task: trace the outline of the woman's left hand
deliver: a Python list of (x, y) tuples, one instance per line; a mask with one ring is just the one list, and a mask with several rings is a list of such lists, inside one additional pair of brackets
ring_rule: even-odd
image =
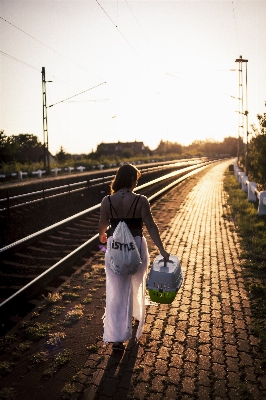
[(107, 234), (105, 233), (100, 235), (99, 233), (99, 239), (101, 243), (106, 243), (107, 241)]
[(166, 261), (169, 261), (170, 254), (165, 251), (164, 249), (162, 252), (161, 250), (161, 255), (164, 257)]

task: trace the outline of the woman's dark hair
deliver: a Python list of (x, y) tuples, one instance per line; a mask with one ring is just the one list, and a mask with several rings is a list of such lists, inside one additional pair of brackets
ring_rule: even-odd
[(140, 172), (136, 167), (131, 164), (123, 164), (118, 170), (115, 177), (111, 183), (110, 188), (111, 194), (114, 193), (123, 188), (131, 188), (133, 179), (134, 180), (138, 180), (141, 176)]

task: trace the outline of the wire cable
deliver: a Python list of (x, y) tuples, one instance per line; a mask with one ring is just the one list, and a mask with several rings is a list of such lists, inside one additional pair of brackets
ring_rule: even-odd
[(69, 97), (65, 99), (55, 103), (49, 106), (48, 107), (48, 108), (52, 107), (57, 104), (64, 102), (72, 98), (82, 94), (93, 89), (102, 85), (106, 83), (107, 82), (104, 82), (100, 84), (88, 89), (83, 91), (79, 93)]
[(161, 63), (162, 63), (160, 58), (156, 53), (148, 38), (143, 29), (141, 25), (133, 12), (133, 11), (130, 6), (127, 0), (125, 0), (126, 3), (129, 9), (138, 25), (142, 32), (146, 40), (153, 52), (156, 57), (159, 61)]
[(239, 53), (240, 55), (240, 49), (239, 40), (237, 27), (235, 13), (234, 7), (234, 3), (233, 0), (232, 1), (232, 5), (234, 18), (235, 26), (237, 40)]
[(143, 60), (131, 44), (122, 32), (118, 27), (117, 23), (116, 25), (115, 23), (108, 14), (99, 2), (100, 1), (96, 0), (97, 3), (106, 15), (108, 18), (112, 23), (121, 35), (130, 47), (140, 60), (145, 66), (149, 71), (152, 75), (152, 71), (150, 69)]
[(8, 57), (27, 66), (33, 69), (39, 71), (37, 72), (41, 72), (40, 69), (37, 68), (21, 60), (19, 60), (19, 59), (4, 52), (0, 50), (0, 53), (7, 57)]
[(67, 60), (70, 61), (77, 66), (82, 69), (83, 69), (88, 72), (92, 75), (98, 78), (100, 78), (84, 67), (76, 63), (72, 60), (55, 50), (43, 42), (26, 32), (17, 26), (8, 21), (2, 17), (0, 15), (0, 19), (1, 19), (5, 22), (29, 37), (41, 44), (55, 53)]
[[(197, 82), (195, 82), (188, 80), (184, 78), (179, 77), (169, 73), (167, 73), (165, 74), (175, 78), (182, 80), (183, 80), (192, 84), (197, 84)], [(206, 89), (208, 90), (216, 92), (223, 94), (232, 98), (238, 99), (238, 100), (240, 99), (234, 96), (218, 90), (214, 89)]]

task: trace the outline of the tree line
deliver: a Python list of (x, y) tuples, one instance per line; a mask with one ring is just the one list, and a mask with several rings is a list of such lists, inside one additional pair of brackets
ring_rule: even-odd
[[(248, 159), (246, 160), (247, 155), (246, 153), (247, 147), (242, 138), (226, 137), (220, 142), (211, 139), (205, 140), (197, 140), (187, 146), (181, 145), (180, 143), (161, 140), (156, 149), (151, 150), (146, 145), (140, 150), (131, 146), (125, 147), (118, 157), (112, 153), (108, 155), (108, 146), (103, 143), (97, 146), (97, 150), (90, 153), (79, 155), (75, 155), (75, 159), (85, 159), (95, 161), (102, 162), (104, 158), (116, 158), (118, 162), (129, 159), (136, 157), (164, 157), (173, 156), (178, 158), (185, 157), (205, 156), (210, 157), (224, 156), (231, 157), (238, 157), (239, 162), (243, 167), (248, 163), (249, 179), (254, 181), (266, 188), (266, 113), (262, 114), (257, 114), (258, 124), (252, 124), (249, 134), (248, 153)], [(8, 136), (0, 129), (0, 165), (18, 162), (23, 163), (29, 163), (29, 160), (23, 160), (23, 154), (25, 154), (27, 149), (43, 148), (43, 144), (39, 140), (37, 136), (28, 133)], [(61, 145), (59, 150), (55, 155), (55, 159), (58, 164), (63, 163), (73, 159), (74, 155), (67, 153)]]
[[(155, 150), (151, 150), (145, 145), (141, 150), (133, 146), (125, 146), (120, 154), (125, 159), (138, 156), (161, 156), (174, 155), (179, 156), (183, 155), (200, 156), (211, 156), (227, 155), (233, 157), (237, 156), (238, 138), (228, 137), (221, 142), (215, 141), (210, 139), (205, 141), (195, 141), (186, 147), (176, 142), (165, 141), (161, 140), (158, 146)], [(23, 134), (7, 136), (4, 131), (0, 131), (0, 163), (23, 162), (23, 155), (27, 149), (37, 148), (41, 148), (44, 146), (34, 134)], [(97, 160), (104, 156), (110, 156), (114, 152), (108, 154), (108, 145), (103, 143), (98, 145), (96, 151), (87, 154), (83, 154), (82, 158)], [(62, 145), (59, 150), (55, 155), (56, 162), (64, 162), (73, 157), (73, 155), (66, 152)], [(26, 163), (30, 160), (24, 160)]]

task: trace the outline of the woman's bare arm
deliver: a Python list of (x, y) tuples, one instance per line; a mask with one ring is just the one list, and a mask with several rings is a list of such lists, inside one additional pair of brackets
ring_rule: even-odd
[(168, 260), (169, 258), (169, 253), (166, 252), (162, 243), (158, 227), (155, 222), (151, 213), (150, 206), (148, 201), (146, 197), (142, 196), (141, 201), (141, 215), (142, 219), (145, 224), (150, 235), (154, 243), (158, 248), (162, 256)]
[(106, 231), (109, 225), (109, 217), (108, 217), (106, 208), (107, 206), (107, 197), (105, 197), (102, 201), (100, 209), (99, 231), (99, 238), (100, 242), (105, 243), (107, 242), (107, 236)]

